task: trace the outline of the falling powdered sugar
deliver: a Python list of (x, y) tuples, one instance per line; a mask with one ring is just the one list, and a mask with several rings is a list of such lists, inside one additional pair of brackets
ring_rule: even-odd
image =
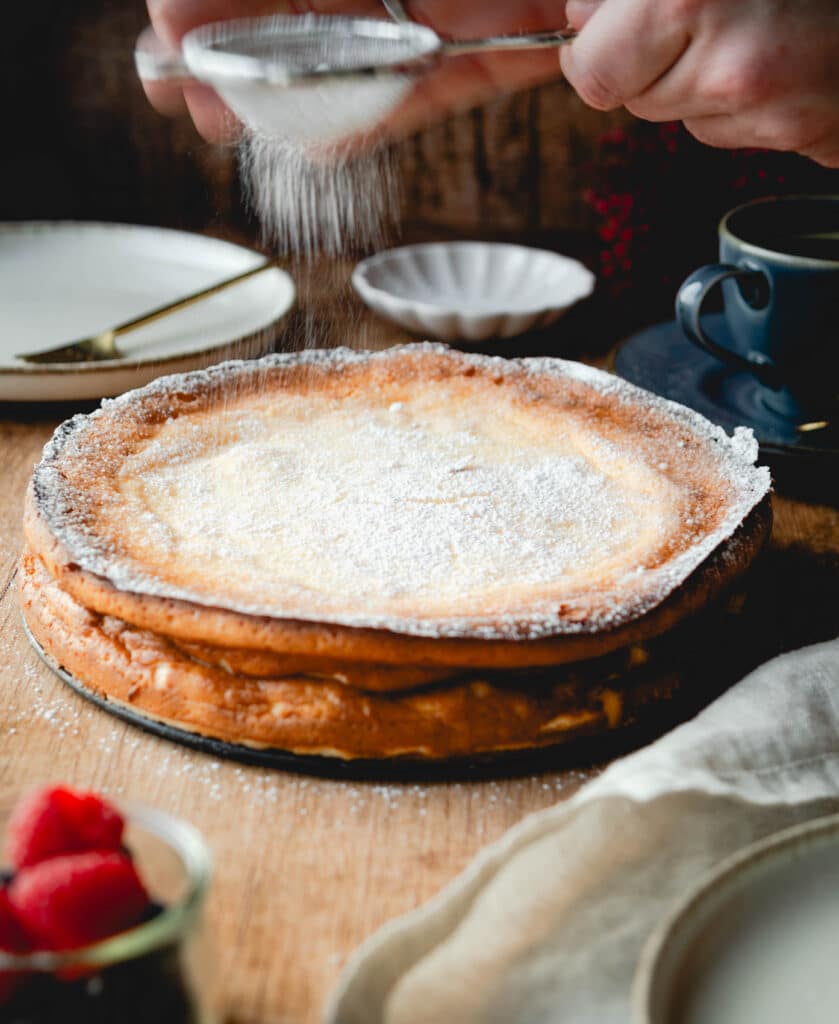
[(247, 201), (258, 217), (267, 241), (274, 245), (281, 254), (311, 259), (321, 252), (334, 257), (355, 250), (381, 247), (385, 242), (388, 225), (394, 220), (397, 207), (397, 181), (391, 151), (380, 146), (350, 154), (335, 148), (313, 150), (292, 139), (265, 135), (250, 131), (239, 142), (240, 171)]
[[(243, 123), (243, 136), (239, 147), (240, 171), (246, 198), (261, 223), (267, 241), (276, 245), (282, 255), (310, 258), (318, 252), (337, 255), (381, 245), (396, 208), (395, 176), (390, 151), (373, 139), (373, 133), (408, 94), (414, 78), (402, 68), (419, 54), (415, 33), (395, 32), (373, 22), (366, 33), (340, 19), (305, 15), (261, 19), (254, 35), (243, 35), (235, 23), (228, 34), (217, 27), (222, 47), (258, 60), (262, 75), (220, 78), (216, 87)], [(369, 73), (372, 65), (384, 73)]]

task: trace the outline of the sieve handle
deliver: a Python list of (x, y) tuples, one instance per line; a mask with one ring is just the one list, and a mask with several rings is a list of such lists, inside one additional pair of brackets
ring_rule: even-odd
[(135, 67), (140, 78), (148, 82), (161, 81), (179, 83), (187, 83), (196, 81), (186, 64), (180, 51), (170, 48), (159, 39), (152, 27), (148, 26), (140, 34), (135, 45), (134, 54)]
[[(134, 52), (135, 67), (140, 78), (148, 82), (162, 81), (183, 84), (197, 81), (184, 60), (181, 52), (169, 47), (159, 39), (152, 27), (148, 26), (139, 34)], [(471, 40), (442, 42), (433, 56), (453, 56), (490, 51), (555, 48), (570, 42), (577, 36), (573, 29), (530, 34), (508, 35)]]
[(506, 50), (555, 48), (573, 41), (577, 34), (572, 28), (562, 30), (528, 34), (508, 35), (461, 41), (444, 41), (439, 54), (446, 56), (455, 56), (486, 51), (499, 51)]
[(383, 5), (392, 20), (398, 23), (403, 23), (410, 22), (411, 20), (401, 0), (383, 0)]

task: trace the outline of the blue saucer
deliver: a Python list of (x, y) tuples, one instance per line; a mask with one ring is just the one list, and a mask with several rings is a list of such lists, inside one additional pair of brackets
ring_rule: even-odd
[[(751, 373), (733, 370), (700, 349), (685, 336), (675, 320), (644, 329), (618, 346), (613, 358), (613, 368), (618, 375), (639, 386), (694, 409), (730, 433), (737, 426), (751, 426), (766, 458), (782, 456), (810, 460), (836, 460), (839, 455), (839, 426), (835, 422), (820, 429), (805, 429), (813, 420), (787, 390), (773, 391), (761, 385)], [(722, 344), (730, 344), (724, 318), (719, 313), (707, 316), (709, 333)]]

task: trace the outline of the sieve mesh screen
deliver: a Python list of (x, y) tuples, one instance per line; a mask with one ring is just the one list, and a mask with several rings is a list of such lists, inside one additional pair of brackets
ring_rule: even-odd
[(215, 24), (199, 31), (190, 55), (192, 61), (201, 62), (201, 50), (219, 72), (223, 72), (223, 60), (229, 59), (231, 73), (237, 61), (240, 74), (242, 60), (252, 63), (252, 72), (260, 70), (269, 78), (280, 69), (293, 77), (387, 68), (413, 61), (435, 52), (440, 46), (439, 38), (430, 30), (415, 24), (397, 25), (372, 19), (314, 16), (275, 17)]

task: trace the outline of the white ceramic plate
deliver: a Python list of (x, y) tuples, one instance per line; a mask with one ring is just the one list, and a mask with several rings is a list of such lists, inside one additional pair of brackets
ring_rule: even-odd
[(274, 267), (217, 295), (125, 335), (118, 340), (124, 359), (98, 363), (33, 365), (15, 358), (17, 353), (34, 351), (73, 341), (126, 320), (257, 265), (264, 257), (254, 250), (204, 236), (155, 227), (99, 223), (63, 222), (0, 223), (0, 401), (85, 400), (115, 395), (159, 376), (205, 366), (233, 356), (250, 356), (271, 346), (276, 322), (294, 303), (294, 287), (289, 275)]
[(362, 261), (353, 272), (353, 284), (360, 296), (371, 308), (413, 332), (445, 341), (478, 342), (491, 338), (507, 338), (551, 324), (571, 306), (592, 292), (596, 278), (581, 262), (555, 252), (510, 244), (471, 242), (416, 244), (386, 251)]
[(633, 1024), (835, 1024), (839, 1017), (839, 816), (831, 816), (784, 832), (752, 846), (727, 861), (674, 909), (648, 942), (640, 961), (634, 992)]

